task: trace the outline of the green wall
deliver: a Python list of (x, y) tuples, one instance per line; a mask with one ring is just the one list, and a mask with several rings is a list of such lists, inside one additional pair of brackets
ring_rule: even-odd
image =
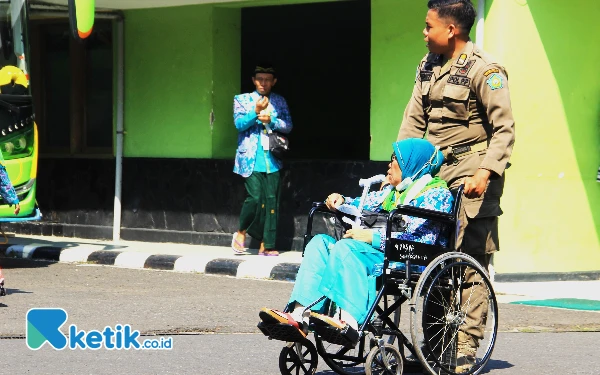
[(397, 139), (397, 135), (404, 111), (412, 92), (418, 64), (427, 51), (422, 34), (427, 8), (425, 2), (410, 0), (372, 0), (371, 49), (371, 147), (370, 156), (372, 160), (388, 160), (391, 148), (391, 143)]
[(233, 123), (233, 96), (239, 93), (240, 89), (241, 53), (241, 14), (240, 9), (222, 8), (214, 8), (213, 37), (214, 43), (213, 68), (213, 91), (214, 123), (212, 129), (212, 158), (234, 159), (237, 145), (237, 137), (238, 133)]
[[(600, 185), (595, 179), (600, 160), (600, 71), (597, 66), (600, 56), (600, 33), (593, 31), (600, 13), (600, 3), (582, 0), (564, 1), (556, 0), (496, 1), (489, 6), (486, 26), (485, 49), (497, 56), (508, 68), (513, 108), (516, 121), (516, 142), (512, 161), (513, 165), (507, 172), (507, 183), (502, 203), (505, 214), (501, 218), (501, 251), (495, 259), (498, 272), (550, 272), (600, 270)], [(519, 27), (507, 27), (507, 19), (512, 24)]]
[(124, 155), (130, 157), (208, 158), (212, 155), (212, 136), (210, 120), (212, 104), (213, 44), (213, 17), (212, 6), (185, 6), (179, 7), (125, 11), (125, 91), (124, 124), (126, 133)]

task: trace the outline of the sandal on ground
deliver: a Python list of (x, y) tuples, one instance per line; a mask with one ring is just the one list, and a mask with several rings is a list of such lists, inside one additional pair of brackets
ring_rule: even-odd
[(276, 250), (268, 250), (266, 249), (261, 252), (260, 250), (258, 254), (258, 255), (263, 256), (278, 256), (279, 254), (280, 253)]
[(244, 243), (239, 242), (237, 239), (237, 237), (238, 233), (236, 231), (233, 235), (231, 246), (231, 247), (235, 254), (242, 254), (246, 252), (246, 248), (244, 247)]

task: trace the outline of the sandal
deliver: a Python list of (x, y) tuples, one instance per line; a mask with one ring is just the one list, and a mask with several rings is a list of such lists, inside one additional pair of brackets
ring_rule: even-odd
[(360, 338), (359, 332), (348, 324), (343, 321), (319, 313), (311, 312), (310, 319), (313, 324), (315, 332), (325, 341), (350, 348), (355, 347)]
[(238, 233), (236, 231), (233, 235), (231, 246), (231, 247), (235, 254), (241, 254), (245, 253), (247, 249), (244, 247), (244, 243), (239, 242), (237, 239), (237, 237)]
[(279, 252), (276, 250), (268, 250), (266, 249), (261, 252), (259, 251), (258, 255), (263, 256), (279, 256)]
[(302, 333), (303, 336), (306, 337), (307, 331), (307, 327), (302, 323), (298, 323), (291, 315), (291, 314), (268, 308), (262, 308), (260, 312), (259, 311), (259, 316), (265, 324), (277, 324), (281, 323), (284, 324), (288, 324), (292, 326)]

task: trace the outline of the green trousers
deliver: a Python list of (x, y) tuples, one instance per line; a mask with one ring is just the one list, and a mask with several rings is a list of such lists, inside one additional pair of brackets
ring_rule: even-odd
[(247, 192), (247, 196), (242, 207), (239, 224), (239, 231), (246, 231), (249, 235), (258, 240), (264, 242), (265, 249), (275, 249), (279, 204), (280, 176), (279, 171), (274, 173), (254, 172), (245, 179), (245, 187)]

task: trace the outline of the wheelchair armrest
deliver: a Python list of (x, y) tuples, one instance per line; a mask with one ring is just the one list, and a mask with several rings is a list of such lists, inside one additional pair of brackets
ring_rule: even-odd
[(448, 223), (455, 223), (455, 215), (451, 213), (446, 213), (428, 209), (418, 208), (413, 206), (407, 205), (399, 205), (396, 209), (390, 212), (390, 218), (400, 215), (406, 215), (414, 217), (432, 220), (437, 222)]
[(318, 207), (320, 208), (325, 207), (325, 208), (327, 207), (325, 203), (323, 202), (313, 202), (312, 205), (312, 207)]

